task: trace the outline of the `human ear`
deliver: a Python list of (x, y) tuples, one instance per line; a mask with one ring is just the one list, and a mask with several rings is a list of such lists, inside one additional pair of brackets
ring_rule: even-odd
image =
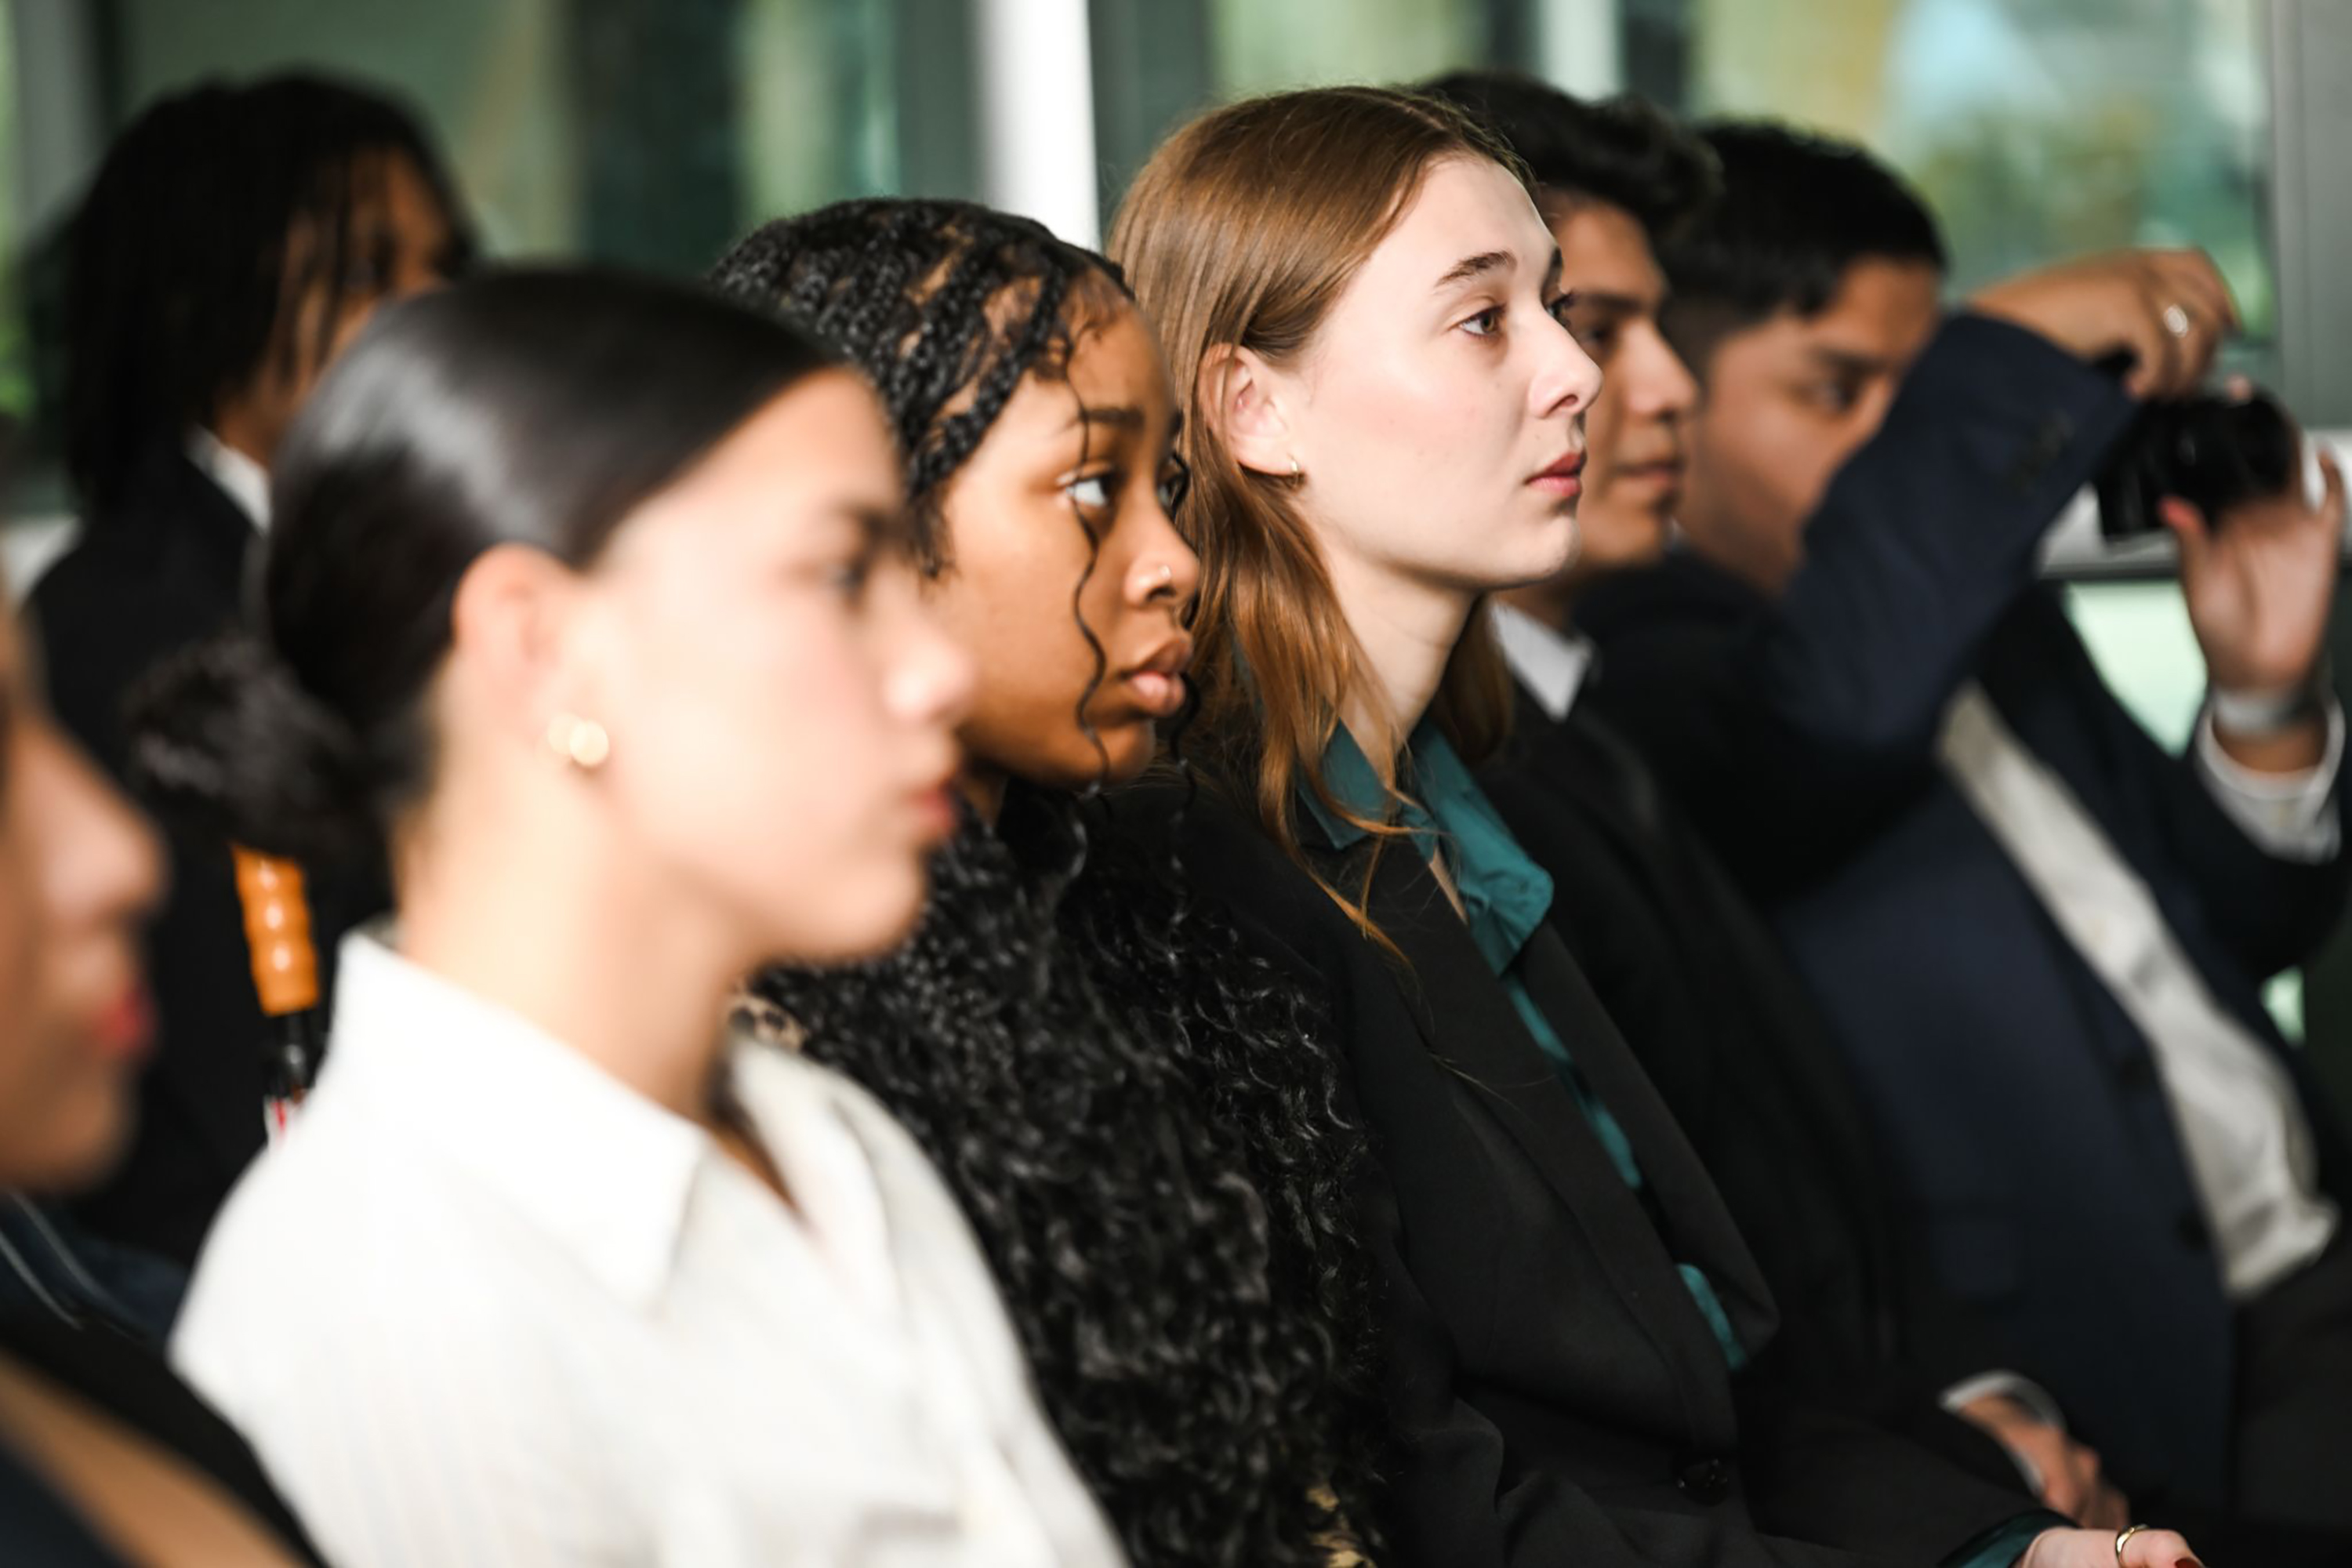
[(1197, 405), (1237, 464), (1244, 469), (1278, 478), (1294, 478), (1301, 468), (1292, 448), (1292, 432), (1283, 406), (1286, 389), (1275, 371), (1254, 351), (1233, 345), (1217, 345), (1203, 358), (1197, 388)]
[(452, 600), (449, 677), (492, 713), (499, 728), (536, 742), (543, 736), (550, 713), (558, 710), (584, 711), (593, 707), (593, 694), (581, 689), (587, 675), (573, 646), (582, 598), (580, 578), (545, 552), (520, 544), (501, 544), (484, 552), (467, 568)]

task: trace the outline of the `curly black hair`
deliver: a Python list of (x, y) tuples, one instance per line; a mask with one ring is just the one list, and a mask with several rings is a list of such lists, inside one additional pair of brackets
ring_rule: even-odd
[[(980, 1235), (1058, 1433), (1138, 1564), (1321, 1564), (1371, 1540), (1383, 1423), (1373, 1390), (1375, 1331), (1350, 1198), (1365, 1145), (1341, 1109), (1338, 1063), (1314, 1002), (1250, 949), (1230, 917), (1188, 898), (1171, 852), (1114, 817), (1110, 804), (1014, 781), (993, 828), (972, 819), (934, 861), (932, 903), (911, 942), (890, 958), (845, 970), (769, 969), (751, 984), (753, 998), (788, 1017), (810, 1056), (849, 1073), (889, 1107), (929, 1153)], [(905, 452), (920, 557), (936, 572), (948, 561), (939, 489), (974, 449), (1024, 375), (1059, 376), (1089, 314), (1117, 308), (1126, 290), (1110, 264), (1029, 222), (957, 202), (865, 201), (767, 226), (730, 253), (715, 276), (729, 289), (793, 311), (864, 366), (883, 392)]]

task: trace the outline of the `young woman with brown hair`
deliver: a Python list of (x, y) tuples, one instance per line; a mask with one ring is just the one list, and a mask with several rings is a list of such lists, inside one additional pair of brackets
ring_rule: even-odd
[(1401, 1450), (1389, 1522), (1406, 1558), (1466, 1563), (1927, 1562), (2171, 1568), (2188, 1551), (2175, 1534), (2084, 1532), (1871, 1428), (1747, 1398), (1738, 1372), (1770, 1342), (1775, 1308), (1717, 1192), (1546, 921), (1555, 889), (1512, 840), (1467, 772), (1502, 736), (1509, 687), (1478, 612), (1487, 593), (1556, 574), (1574, 548), (1583, 418), (1600, 376), (1559, 320), (1570, 299), (1556, 249), (1508, 158), (1437, 104), (1374, 89), (1290, 93), (1213, 110), (1173, 136), (1139, 175), (1111, 238), (1185, 393), (1184, 449), (1195, 487), (1181, 520), (1202, 558), (1200, 748), (1226, 795), (1190, 813), (1186, 862), (1198, 881), (1251, 916), (1272, 952), (1328, 989), (1380, 1169), (1359, 1184), (1366, 1242), (1381, 1265), (1391, 1421)]

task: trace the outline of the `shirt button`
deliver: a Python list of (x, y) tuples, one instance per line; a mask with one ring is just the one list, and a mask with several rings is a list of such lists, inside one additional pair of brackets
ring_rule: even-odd
[(1678, 1479), (1677, 1485), (1684, 1493), (1701, 1505), (1712, 1506), (1720, 1503), (1729, 1496), (1732, 1485), (1732, 1473), (1729, 1466), (1720, 1458), (1707, 1458), (1685, 1465)]

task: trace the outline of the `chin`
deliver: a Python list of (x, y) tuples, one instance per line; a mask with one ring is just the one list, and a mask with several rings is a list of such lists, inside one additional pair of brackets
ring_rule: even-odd
[(57, 1107), (45, 1116), (39, 1129), (5, 1154), (6, 1185), (41, 1193), (72, 1193), (93, 1185), (110, 1171), (127, 1151), (137, 1119), (128, 1084), (109, 1075), (104, 1082), (90, 1082), (78, 1089), (72, 1105)]
[(901, 876), (875, 876), (856, 883), (844, 879), (834, 884), (822, 902), (825, 923), (815, 930), (804, 922), (813, 909), (805, 906), (793, 912), (800, 919), (776, 946), (780, 958), (793, 963), (821, 965), (861, 963), (888, 955), (911, 935), (928, 903), (929, 876), (919, 868)]

